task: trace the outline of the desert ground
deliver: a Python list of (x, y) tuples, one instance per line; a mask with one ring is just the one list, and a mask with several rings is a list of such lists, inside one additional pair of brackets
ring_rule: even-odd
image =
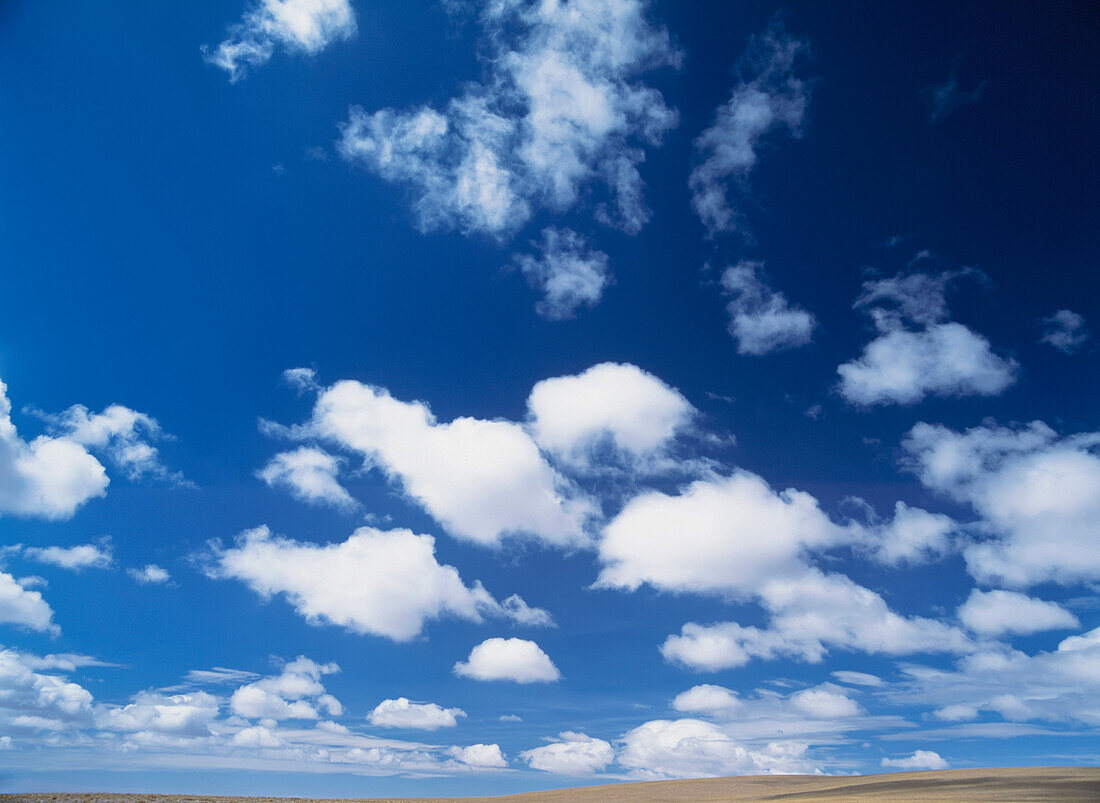
[[(918, 803), (976, 801), (1022, 802), (1027, 801), (1100, 802), (1100, 768), (1013, 768), (916, 772), (852, 777), (791, 776), (763, 776), (619, 784), (586, 787), (485, 798), (418, 798), (354, 799), (379, 803), (477, 803), (484, 800), (499, 803), (565, 803), (569, 801), (640, 801), (644, 803), (703, 801), (872, 801)], [(90, 793), (44, 793), (38, 794), (0, 795), (0, 800), (30, 803), (353, 803), (349, 800), (255, 797), (217, 797), (172, 795)]]

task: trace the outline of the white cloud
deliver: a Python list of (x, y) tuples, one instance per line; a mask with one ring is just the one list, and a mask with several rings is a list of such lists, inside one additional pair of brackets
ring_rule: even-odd
[(577, 375), (557, 377), (540, 381), (533, 388), (527, 402), (532, 432), (539, 446), (575, 467), (580, 468), (594, 460), (598, 451), (610, 447), (618, 455), (637, 465), (659, 455), (677, 435), (690, 427), (698, 412), (683, 395), (654, 376), (631, 364), (600, 363)]
[(1039, 342), (1049, 344), (1054, 348), (1067, 354), (1073, 353), (1090, 338), (1083, 316), (1066, 309), (1056, 311), (1052, 316), (1043, 318), (1044, 330)]
[(986, 592), (974, 589), (958, 611), (959, 620), (971, 630), (982, 635), (999, 636), (1006, 634), (1028, 634), (1047, 630), (1072, 628), (1080, 626), (1078, 619), (1071, 613), (1055, 603), (1041, 600), (1020, 593), (1000, 590), (994, 590)]
[(484, 681), (513, 681), (519, 683), (552, 682), (561, 678), (560, 672), (549, 657), (535, 642), (516, 638), (490, 638), (475, 646), (465, 662), (457, 662), (454, 667), (455, 673), (461, 676)]
[(15, 730), (27, 732), (42, 731), (59, 731), (89, 725), (92, 719), (92, 695), (84, 688), (57, 675), (37, 673), (34, 669), (36, 662), (33, 656), (26, 656), (9, 649), (0, 649), (0, 726), (9, 731)]
[(339, 483), (337, 479), (340, 469), (340, 460), (319, 448), (303, 446), (295, 450), (277, 454), (257, 475), (270, 487), (281, 487), (289, 490), (295, 498), (311, 504), (326, 505), (345, 510), (357, 508), (357, 503)]
[(862, 711), (861, 707), (841, 690), (836, 687), (826, 685), (815, 688), (806, 689), (791, 695), (790, 704), (798, 711), (810, 717), (818, 719), (835, 719), (858, 716)]
[(923, 750), (917, 750), (910, 756), (898, 759), (883, 758), (880, 766), (892, 768), (911, 770), (943, 770), (949, 768), (949, 764), (936, 752)]
[(731, 297), (726, 309), (730, 316), (729, 331), (738, 343), (738, 353), (749, 355), (761, 355), (776, 350), (799, 347), (810, 342), (816, 323), (814, 316), (803, 308), (791, 305), (783, 293), (772, 290), (762, 279), (763, 263), (743, 261), (726, 269), (721, 280), (724, 291)]
[(10, 574), (0, 572), (0, 623), (24, 627), (41, 632), (59, 633), (59, 629), (53, 622), (53, 611), (43, 598), (40, 592), (26, 588)]
[(698, 714), (722, 718), (732, 718), (745, 709), (745, 703), (738, 697), (737, 693), (725, 687), (702, 683), (676, 696), (672, 703), (674, 709), (682, 713)]
[(542, 206), (561, 213), (574, 205), (588, 184), (599, 183), (607, 188), (607, 202), (596, 206), (597, 217), (630, 232), (638, 231), (648, 219), (637, 165), (645, 158), (641, 145), (656, 145), (677, 120), (659, 92), (635, 79), (649, 69), (679, 61), (666, 32), (647, 23), (642, 0), (579, 0), (530, 4), (509, 1), (486, 4), (479, 18), (487, 45), (484, 81), (469, 85), (440, 112), (427, 107), (404, 112), (387, 109), (372, 113), (353, 107), (338, 147), (345, 158), (361, 163), (385, 179), (409, 188), (416, 225), (423, 230), (446, 228), (499, 235), (516, 231)]
[(263, 65), (271, 58), (277, 46), (282, 46), (293, 52), (300, 52), (312, 55), (318, 53), (333, 41), (352, 38), (356, 32), (355, 15), (348, 0), (257, 0), (240, 21), (229, 28), (228, 37), (213, 49), (203, 48), (204, 57), (207, 62), (227, 71), (231, 82), (239, 81), (252, 69)]
[(140, 569), (133, 568), (127, 569), (127, 573), (139, 584), (162, 584), (168, 582), (171, 578), (169, 572), (155, 564), (149, 564)]
[(741, 226), (741, 213), (730, 200), (730, 191), (743, 186), (756, 162), (762, 138), (776, 129), (785, 129), (794, 136), (799, 135), (808, 100), (809, 90), (805, 82), (796, 76), (796, 63), (805, 50), (805, 45), (787, 34), (778, 22), (774, 21), (765, 32), (753, 37), (741, 63), (742, 78), (732, 91), (730, 99), (716, 110), (715, 122), (696, 139), (695, 147), (703, 161), (691, 172), (689, 181), (694, 209), (711, 234), (733, 231)]
[(317, 401), (311, 423), (299, 432), (324, 439), (363, 456), (369, 465), (380, 467), (454, 536), (486, 546), (498, 546), (506, 536), (527, 535), (555, 547), (581, 546), (588, 540), (583, 527), (592, 504), (546, 462), (533, 439), (521, 425), (512, 422), (464, 417), (440, 424), (425, 403), (395, 400), (386, 390), (351, 381), (341, 381), (323, 391)]
[(829, 520), (811, 495), (794, 489), (776, 492), (756, 474), (740, 471), (730, 476), (696, 481), (675, 497), (653, 490), (634, 497), (604, 529), (598, 552), (603, 567), (597, 585), (634, 590), (644, 583), (666, 591), (720, 594), (743, 598), (757, 594), (771, 580), (800, 577), (806, 569), (802, 556), (807, 550), (828, 548), (851, 540), (854, 532)]
[(1043, 422), (1034, 422), (1025, 427), (998, 427), (992, 422), (961, 432), (921, 422), (912, 428), (903, 443), (909, 464), (926, 487), (970, 504), (980, 515), (979, 530), (992, 537), (969, 546), (963, 551), (970, 573), (981, 582), (1023, 587), (1046, 581), (1068, 584), (1100, 579), (1100, 433), (1088, 433), (1062, 438)]
[(532, 768), (547, 772), (574, 777), (591, 775), (602, 770), (615, 759), (615, 752), (609, 742), (580, 733), (566, 731), (559, 734), (558, 738), (543, 746), (524, 751), (518, 756)]
[(234, 734), (232, 740), (235, 746), (254, 749), (283, 747), (286, 741), (277, 733), (277, 729), (261, 725), (245, 727)]
[(273, 720), (298, 719), (319, 719), (322, 711), (333, 716), (338, 716), (344, 712), (338, 700), (327, 693), (321, 681), (323, 675), (339, 672), (339, 667), (334, 664), (318, 664), (302, 655), (284, 666), (280, 674), (251, 682), (236, 689), (230, 699), (230, 708), (234, 714), (249, 719), (269, 719)]
[(368, 527), (359, 528), (344, 542), (326, 545), (298, 542), (272, 534), (265, 526), (241, 534), (234, 547), (215, 551), (215, 576), (239, 579), (263, 597), (284, 593), (292, 606), (309, 621), (335, 624), (361, 634), (368, 633), (406, 642), (419, 636), (426, 622), (449, 615), (475, 622), (482, 622), (482, 616), (515, 617), (530, 623), (533, 611), (524, 604), (500, 604), (478, 582), (467, 588), (454, 567), (437, 563), (434, 553), (434, 538), (404, 529), (384, 531)]
[(54, 546), (41, 548), (29, 547), (23, 549), (23, 556), (34, 561), (51, 565), (70, 570), (77, 571), (87, 568), (108, 568), (112, 563), (113, 559), (109, 541), (98, 544), (87, 544), (70, 547), (62, 547)]
[(448, 754), (463, 764), (477, 768), (503, 768), (508, 766), (507, 761), (499, 745), (480, 743), (462, 747), (458, 746), (449, 747)]
[(382, 700), (367, 717), (371, 724), (380, 727), (389, 727), (415, 729), (434, 731), (440, 728), (457, 726), (457, 717), (466, 717), (465, 712), (457, 708), (444, 708), (434, 703), (415, 703), (403, 697), (393, 699)]
[(651, 779), (731, 776), (729, 775), (812, 773), (816, 768), (805, 759), (806, 745), (798, 742), (774, 742), (752, 749), (738, 742), (718, 725), (697, 719), (686, 718), (675, 720), (655, 720), (647, 722), (625, 734), (622, 739), (623, 745), (618, 754), (618, 764), (632, 771), (637, 777)]
[(994, 354), (987, 339), (961, 324), (947, 320), (946, 289), (952, 280), (967, 272), (945, 272), (937, 276), (915, 273), (866, 282), (855, 306), (868, 312), (880, 334), (864, 348), (859, 358), (837, 367), (840, 378), (839, 391), (848, 401), (865, 406), (880, 404), (914, 404), (928, 395), (952, 396), (998, 395), (1015, 381), (1018, 363)]
[(877, 676), (868, 673), (846, 670), (838, 670), (831, 673), (839, 682), (854, 685), (873, 687), (881, 687), (885, 685), (883, 680)]
[(206, 736), (210, 734), (210, 724), (218, 714), (219, 707), (217, 698), (202, 691), (169, 696), (150, 692), (142, 692), (134, 697), (134, 702), (120, 707), (104, 708), (97, 713), (97, 726), (109, 730), (132, 732), (147, 732), (187, 736)]
[(543, 292), (544, 298), (536, 304), (536, 312), (550, 320), (563, 320), (575, 317), (578, 307), (595, 307), (611, 280), (607, 254), (589, 248), (586, 239), (571, 229), (548, 227), (542, 231), (542, 241), (534, 244), (542, 253), (537, 257), (527, 254), (518, 254), (513, 258), (531, 286)]
[(867, 545), (874, 560), (887, 566), (916, 565), (940, 558), (951, 550), (951, 537), (958, 529), (956, 522), (946, 515), (930, 513), (922, 509), (911, 507), (900, 501), (896, 503), (893, 518), (887, 523), (871, 528)]

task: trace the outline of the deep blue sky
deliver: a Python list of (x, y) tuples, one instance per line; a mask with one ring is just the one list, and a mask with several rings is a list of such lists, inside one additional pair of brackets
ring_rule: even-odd
[[(632, 138), (651, 218), (636, 235), (599, 223), (595, 211), (608, 189), (591, 175), (564, 209), (532, 201), (532, 216), (501, 232), (417, 227), (415, 185), (338, 152), (349, 108), (442, 111), (538, 25), (484, 23), (477, 9), (449, 12), (440, 4), (350, 0), (356, 27), (307, 55), (276, 39), (270, 59), (237, 80), (203, 58), (251, 8), (241, 0), (161, 4), (0, 3), (0, 367), (21, 449), (37, 435), (76, 438), (33, 413), (123, 405), (160, 423), (159, 466), (131, 477), (111, 460), (120, 440), (85, 445), (111, 476), (109, 489), (62, 515), (0, 500), (0, 537), (9, 578), (36, 576), (60, 635), (7, 614), (0, 641), (23, 657), (74, 653), (119, 666), (33, 669), (80, 684), (94, 700), (47, 727), (17, 718), (54, 716), (30, 706), (0, 710), (4, 790), (94, 789), (331, 795), (493, 793), (578, 784), (576, 772), (540, 772), (527, 752), (566, 730), (605, 741), (616, 756), (591, 766), (597, 777), (671, 777), (748, 771), (730, 756), (702, 759), (666, 745), (631, 760), (629, 732), (648, 721), (693, 718), (753, 752), (780, 738), (751, 729), (772, 690), (789, 713), (805, 688), (848, 700), (809, 736), (799, 766), (759, 759), (751, 771), (874, 772), (931, 750), (950, 766), (1096, 763), (1097, 711), (1076, 718), (1064, 683), (1054, 703), (995, 704), (966, 657), (1017, 650), (1038, 668), (1065, 639), (1100, 627), (1096, 444), (1063, 437), (1098, 431), (1096, 341), (1052, 348), (1042, 319), (1067, 309), (1098, 328), (1098, 16), (1090, 3), (650, 3), (638, 24), (667, 31), (681, 64), (629, 72), (627, 82), (656, 89), (680, 116), (657, 145)], [(607, 362), (633, 365), (692, 405), (689, 424), (654, 450), (680, 466), (648, 473), (618, 464), (612, 479), (570, 473), (542, 442), (544, 458), (603, 508), (576, 550), (505, 536), (496, 550), (473, 545), (409, 495), (407, 478), (360, 469), (365, 454), (314, 431), (298, 444), (264, 434), (256, 422), (306, 423), (315, 400), (280, 381), (284, 369), (311, 367), (322, 389), (347, 378), (429, 405), (440, 423), (463, 417), (524, 423), (532, 386)], [(636, 495), (722, 479), (737, 469), (814, 495), (835, 527), (863, 533), (791, 559), (871, 589), (901, 616), (933, 618), (969, 642), (946, 655), (830, 642), (818, 664), (783, 651), (711, 672), (662, 658), (660, 646), (687, 622), (769, 626), (767, 593), (732, 587), (716, 593), (639, 577), (640, 589), (590, 588), (603, 566), (604, 529)], [(300, 544), (339, 544), (366, 523), (434, 536), (437, 559), (502, 599), (515, 592), (552, 615), (558, 627), (543, 630), (501, 620), (430, 619), (411, 643), (306, 619), (281, 595), (265, 600), (240, 578), (212, 576), (238, 533), (262, 524)], [(191, 671), (223, 666), (269, 676), (298, 655), (342, 668), (322, 678), (352, 732), (431, 745), (498, 744), (509, 767), (471, 769), (433, 751), (438, 778), (304, 758), (274, 770), (262, 747), (226, 746), (247, 723), (231, 710), (232, 683), (169, 691)], [(803, 49), (779, 81), (797, 80), (806, 105), (796, 129), (766, 125), (751, 137), (752, 166), (719, 176), (741, 216), (735, 231), (709, 231), (693, 208), (689, 176), (707, 157), (694, 143), (740, 86), (777, 87), (741, 54), (766, 31)], [(949, 319), (983, 338), (1011, 380), (980, 390), (966, 371), (903, 402), (860, 403), (838, 385), (837, 368), (889, 331), (925, 334)], [(1056, 432), (1042, 445), (984, 452), (973, 489), (960, 496), (920, 480), (902, 443), (917, 421), (984, 432), (1038, 420)], [(574, 229), (607, 258), (613, 281), (566, 320), (547, 319), (512, 255), (533, 253), (546, 226)], [(740, 354), (720, 280), (728, 265), (761, 261), (761, 281), (817, 320), (808, 344)], [(898, 275), (937, 277), (968, 267), (974, 272), (946, 282), (948, 317), (877, 331), (855, 302), (866, 282)], [(344, 457), (339, 480), (360, 505), (352, 512), (304, 503), (256, 476), (275, 455), (301, 445)], [(537, 641), (563, 679), (530, 685), (455, 676), (451, 666), (492, 636)], [(109, 709), (136, 702), (133, 695), (194, 693), (201, 688), (217, 698), (213, 734), (112, 728)], [(975, 569), (974, 543), (1046, 538), (1056, 530), (1082, 550), (1076, 573), (1056, 563), (1011, 581)], [(975, 588), (1059, 604), (1075, 622), (1023, 633), (975, 628), (957, 610)], [(895, 567), (870, 559), (898, 500), (956, 521), (941, 550)], [(1004, 479), (1024, 460), (1041, 476), (1067, 451), (1080, 458), (1067, 476), (1082, 495), (1038, 520), (1025, 510), (998, 514)], [(364, 718), (383, 700), (404, 697), (466, 712), (455, 727), (431, 731), (377, 728)], [(735, 690), (752, 710), (736, 716), (672, 706), (673, 697), (701, 683)], [(72, 571), (35, 558), (34, 548), (96, 544), (109, 535), (110, 566)], [(956, 671), (977, 697), (920, 688), (902, 668), (914, 664)], [(163, 566), (171, 581), (140, 584), (125, 569)], [(873, 672), (883, 686), (846, 685), (833, 671)], [(934, 114), (934, 91), (954, 82), (956, 103)], [(950, 704), (976, 706), (973, 717), (934, 715)], [(746, 514), (729, 503), (729, 539)], [(0, 448), (0, 479), (19, 491)], [(1004, 722), (975, 739), (962, 727)], [(872, 521), (848, 496), (864, 498), (880, 517)], [(693, 552), (692, 532), (667, 533)], [(291, 717), (272, 730), (314, 727)], [(1059, 671), (1021, 668), (1022, 678)]]

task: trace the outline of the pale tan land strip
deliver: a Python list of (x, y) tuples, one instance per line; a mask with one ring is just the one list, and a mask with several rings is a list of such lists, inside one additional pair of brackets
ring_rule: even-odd
[(634, 783), (564, 789), (487, 798), (384, 798), (329, 799), (89, 793), (0, 794), (0, 800), (28, 803), (348, 803), (355, 801), (382, 803), (472, 803), (565, 803), (569, 801), (667, 803), (723, 801), (789, 801), (801, 803), (848, 801), (883, 801), (887, 803), (956, 803), (968, 802), (1029, 803), (1036, 801), (1054, 801), (1071, 803), (1100, 801), (1100, 768), (1042, 768), (1023, 768), (932, 771), (849, 777), (795, 776), (762, 776)]

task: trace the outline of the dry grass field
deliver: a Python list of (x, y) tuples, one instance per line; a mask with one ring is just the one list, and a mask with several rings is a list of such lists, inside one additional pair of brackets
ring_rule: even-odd
[[(878, 801), (904, 803), (991, 801), (1022, 803), (1026, 801), (1100, 802), (1100, 768), (1014, 768), (918, 772), (852, 777), (788, 776), (764, 776), (619, 784), (530, 793), (490, 798), (415, 798), (386, 799), (385, 803), (417, 803), (430, 800), (436, 803), (476, 803), (483, 800), (498, 803), (558, 803), (596, 801), (656, 803), (686, 803), (690, 801), (792, 801), (800, 803), (819, 801)], [(93, 793), (77, 794), (46, 794), (0, 795), (0, 801), (27, 803), (348, 803), (352, 801), (310, 800), (299, 798), (261, 798)]]

